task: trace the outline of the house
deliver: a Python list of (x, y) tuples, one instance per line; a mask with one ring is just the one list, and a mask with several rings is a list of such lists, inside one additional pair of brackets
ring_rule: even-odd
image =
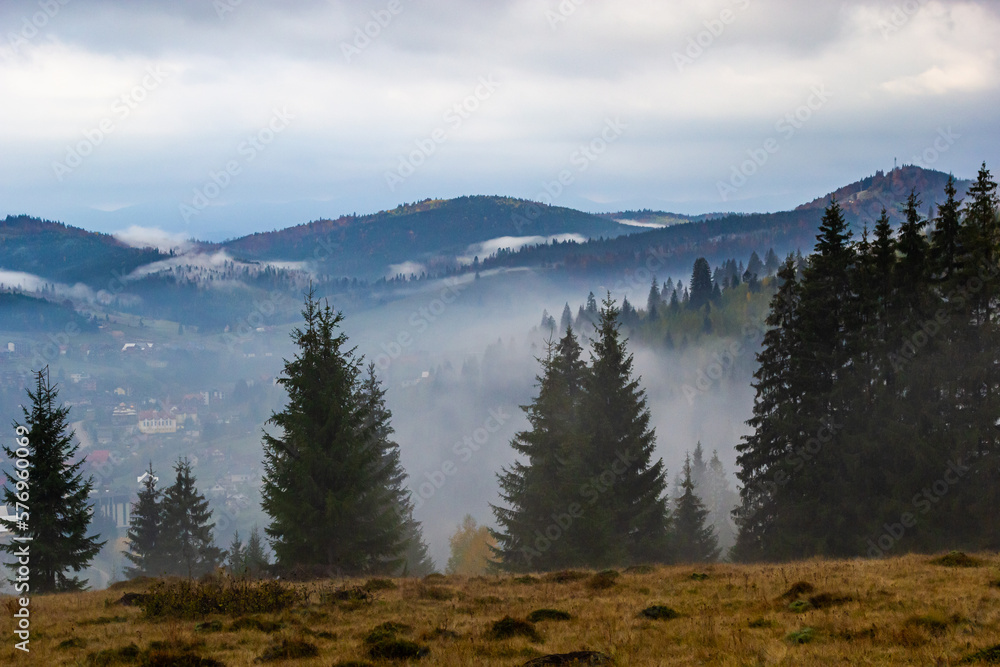
[(157, 411), (143, 411), (138, 416), (138, 430), (144, 434), (172, 434), (177, 432), (177, 422), (169, 413)]

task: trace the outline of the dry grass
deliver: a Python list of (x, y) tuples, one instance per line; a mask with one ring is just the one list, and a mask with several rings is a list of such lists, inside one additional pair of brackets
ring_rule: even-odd
[[(982, 567), (944, 567), (932, 564), (930, 557), (913, 555), (885, 561), (807, 561), (789, 564), (756, 566), (726, 565), (665, 567), (622, 572), (607, 589), (590, 585), (593, 576), (539, 576), (531, 580), (502, 577), (446, 577), (431, 581), (395, 580), (396, 588), (383, 587), (369, 600), (339, 600), (330, 592), (364, 586), (364, 580), (297, 584), (306, 598), (280, 613), (254, 614), (253, 622), (219, 614), (190, 619), (146, 619), (139, 608), (111, 605), (126, 592), (142, 592), (143, 585), (70, 595), (33, 597), (31, 656), (14, 650), (11, 617), (0, 616), (0, 664), (94, 665), (99, 651), (113, 652), (133, 644), (141, 651), (127, 650), (116, 664), (139, 665), (156, 655), (185, 654), (214, 660), (230, 667), (248, 666), (268, 652), (281, 664), (328, 667), (340, 663), (517, 666), (544, 654), (591, 650), (613, 656), (616, 665), (955, 665), (979, 651), (986, 658), (965, 664), (988, 664), (1000, 644), (1000, 589), (993, 584), (1000, 575), (1000, 556), (978, 553)], [(538, 609), (558, 609), (570, 614), (570, 620), (536, 620), (537, 640), (518, 635), (503, 639), (492, 639), (491, 630), (503, 618), (525, 620)], [(431, 652), (421, 659), (389, 661), (372, 657), (373, 636), (380, 631), (403, 648), (414, 644)], [(676, 610), (678, 617), (658, 620), (642, 617), (639, 612), (656, 604)], [(709, 574), (707, 578), (691, 578), (694, 572)]]

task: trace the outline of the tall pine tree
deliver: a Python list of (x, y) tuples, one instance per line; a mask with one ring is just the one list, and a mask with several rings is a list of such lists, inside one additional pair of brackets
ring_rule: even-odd
[(160, 545), (160, 536), (162, 519), (161, 500), (162, 492), (156, 487), (157, 479), (150, 462), (137, 502), (132, 505), (129, 528), (127, 532), (127, 550), (122, 554), (133, 564), (125, 568), (126, 576), (130, 578), (141, 576), (157, 576), (166, 572), (167, 568)]
[(183, 457), (174, 464), (175, 482), (165, 490), (161, 507), (162, 517), (159, 540), (159, 548), (169, 568), (166, 573), (195, 578), (211, 572), (220, 565), (225, 555), (223, 551), (215, 546), (212, 531), (215, 523), (210, 523), (212, 513), (207, 500), (196, 488), (190, 461)]
[(295, 569), (307, 574), (353, 574), (384, 571), (389, 567), (402, 566), (400, 557), (406, 547), (404, 516), (405, 506), (400, 493), (401, 471), (389, 440), (378, 429), (386, 424), (372, 408), (382, 400), (371, 381), (362, 389), (360, 364), (340, 327), (344, 316), (327, 305), (321, 306), (310, 288), (302, 313), (305, 324), (291, 333), (298, 350), (293, 359), (285, 361), (284, 374), (278, 381), (288, 393), (287, 407), (272, 415), (268, 423), (278, 428), (278, 434), (264, 433), (264, 479), (261, 504), (273, 522), (265, 529), (271, 539), (278, 567), (287, 571)]
[[(87, 535), (94, 511), (88, 500), (92, 489), (92, 479), (84, 479), (80, 471), (86, 459), (72, 462), (80, 446), (72, 441), (75, 434), (66, 432), (69, 409), (57, 404), (58, 390), (50, 381), (48, 367), (35, 373), (35, 390), (28, 390), (30, 407), (22, 406), (23, 421), (14, 425), (17, 438), (13, 447), (3, 446), (4, 453), (12, 463), (2, 495), (4, 503), (14, 512), (15, 519), (6, 523), (13, 539), (0, 545), (0, 550), (13, 557), (6, 565), (18, 576), (18, 587), (26, 583), (30, 588), (16, 588), (20, 594), (76, 591), (86, 588), (86, 581), (70, 573), (84, 570), (104, 545), (96, 535)], [(24, 565), (17, 554), (27, 545), (31, 546), (27, 578), (17, 574)], [(19, 460), (28, 461), (24, 468), (14, 464)]]

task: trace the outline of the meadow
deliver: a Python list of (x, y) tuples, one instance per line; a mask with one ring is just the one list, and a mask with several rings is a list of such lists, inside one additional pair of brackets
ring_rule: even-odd
[[(336, 579), (293, 584), (246, 584), (219, 577), (205, 585), (221, 594), (231, 589), (244, 596), (264, 592), (248, 605), (237, 596), (201, 607), (176, 592), (188, 590), (184, 582), (124, 581), (107, 590), (31, 598), (30, 655), (14, 649), (13, 620), (6, 612), (0, 622), (0, 664), (240, 666), (258, 664), (355, 667), (394, 664), (511, 666), (556, 664), (671, 665), (922, 665), (1000, 664), (1000, 558), (997, 554), (908, 555), (884, 560), (812, 560), (782, 564), (748, 565), (726, 564), (644, 567), (598, 573), (577, 571), (533, 575), (468, 577), (433, 575), (423, 579)], [(586, 651), (584, 663), (546, 656)], [(16, 603), (8, 596), (2, 603), (13, 613)]]

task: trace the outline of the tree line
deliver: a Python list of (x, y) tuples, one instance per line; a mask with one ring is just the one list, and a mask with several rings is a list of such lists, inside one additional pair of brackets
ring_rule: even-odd
[[(739, 506), (734, 515), (739, 530), (730, 558), (751, 561), (965, 548), (998, 548), (1000, 531), (995, 512), (1000, 496), (1000, 448), (997, 417), (1000, 398), (1000, 223), (996, 184), (984, 164), (964, 203), (949, 179), (945, 200), (931, 221), (921, 216), (919, 195), (911, 191), (898, 232), (893, 230), (887, 213), (856, 239), (834, 199), (825, 210), (812, 256), (789, 256), (778, 269), (756, 373), (752, 431), (738, 446)], [(269, 566), (261, 534), (255, 530), (245, 546), (237, 534), (227, 553), (214, 545), (209, 505), (196, 488), (189, 461), (177, 460), (174, 483), (160, 493), (151, 464), (128, 530), (129, 576), (171, 574), (196, 577), (224, 562), (237, 574), (311, 577), (366, 574), (419, 575), (434, 569), (415, 519), (381, 382), (341, 331), (343, 316), (309, 290), (302, 313), (304, 324), (291, 333), (297, 350), (279, 379), (289, 400), (265, 425), (262, 505), (271, 520), (264, 532), (276, 562)], [(623, 309), (608, 295), (599, 306), (588, 303), (596, 312), (587, 358), (572, 322), (564, 322), (540, 362), (536, 396), (525, 409), (529, 426), (510, 442), (520, 458), (498, 474), (501, 492), (490, 536), (468, 521), (453, 541), (464, 554), (448, 565), (453, 572), (485, 560), (509, 572), (713, 560), (720, 556), (718, 514), (733, 498), (717, 455), (707, 464), (700, 443), (686, 459), (671, 497), (645, 394), (622, 333)], [(17, 431), (26, 437), (4, 451), (11, 460), (27, 453), (28, 468), (8, 470), (3, 500), (11, 507), (31, 499), (31, 515), (7, 520), (15, 539), (32, 540), (31, 581), (34, 592), (77, 590), (86, 584), (76, 576), (103, 545), (89, 534), (91, 481), (83, 478), (63, 408), (45, 370), (39, 372)], [(685, 302), (688, 310), (708, 309), (721, 285), (704, 260), (697, 261)], [(759, 278), (734, 264), (721, 267), (726, 290)], [(664, 290), (653, 283), (645, 318), (662, 308)], [(0, 549), (16, 557), (18, 543), (0, 544)]]

